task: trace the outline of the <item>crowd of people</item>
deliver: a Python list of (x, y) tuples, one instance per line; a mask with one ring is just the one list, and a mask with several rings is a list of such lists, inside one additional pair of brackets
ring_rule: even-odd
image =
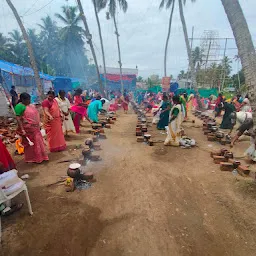
[[(178, 95), (164, 93), (158, 92), (160, 93), (139, 93), (136, 98), (137, 103), (144, 106), (147, 111), (153, 113), (154, 116), (153, 121), (159, 130), (167, 130), (167, 138), (164, 145), (171, 145), (178, 146), (181, 138), (182, 130), (181, 126), (182, 122), (187, 120), (188, 114), (193, 110), (198, 109), (199, 103), (205, 111), (209, 110), (213, 113), (214, 117), (223, 117), (219, 128), (222, 130), (228, 130), (227, 136), (231, 141), (231, 146), (232, 148), (241, 136), (246, 133), (251, 136), (251, 143), (250, 147), (245, 153), (254, 161), (256, 161), (256, 157), (255, 142), (256, 134), (253, 128), (252, 108), (251, 107), (248, 95), (243, 96), (239, 95), (227, 100), (221, 93), (217, 96), (211, 95), (207, 98), (197, 97), (193, 94), (187, 95), (185, 92)], [(236, 124), (239, 126), (233, 138), (230, 137)], [(224, 113), (223, 116), (220, 114)]]
[[(10, 92), (11, 98), (11, 105), (16, 115), (18, 126), (17, 132), (18, 136), (16, 146), (18, 152), (24, 153), (24, 160), (28, 163), (41, 163), (49, 160), (48, 155), (48, 148), (50, 152), (59, 152), (66, 149), (66, 138), (71, 133), (80, 133), (81, 121), (86, 119), (90, 124), (99, 122), (98, 114), (108, 111), (115, 111), (121, 106), (126, 114), (127, 112), (130, 99), (130, 94), (125, 90), (122, 95), (120, 91), (116, 92), (113, 91), (109, 93), (109, 99), (103, 98), (98, 92), (94, 91), (87, 92), (80, 89), (75, 90), (74, 94), (60, 90), (57, 96), (52, 89), (47, 94), (45, 99), (39, 104), (31, 104), (31, 96), (27, 93), (21, 93), (19, 96), (13, 86)], [(0, 137), (0, 162), (2, 171), (7, 171), (15, 168), (15, 164)], [(44, 136), (46, 136), (48, 146), (45, 143)]]

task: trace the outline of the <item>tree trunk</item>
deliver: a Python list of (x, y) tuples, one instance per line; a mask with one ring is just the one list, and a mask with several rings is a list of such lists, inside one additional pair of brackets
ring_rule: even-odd
[(242, 66), (244, 73), (247, 86), (248, 86), (250, 99), (252, 104), (254, 125), (256, 125), (256, 55), (251, 35), (245, 18), (241, 7), (238, 0), (221, 0), (227, 16), (233, 32), (238, 50), (238, 55), (241, 60)]
[(182, 24), (184, 35), (187, 51), (189, 63), (190, 70), (191, 74), (191, 78), (192, 84), (196, 93), (196, 97), (199, 108), (202, 108), (201, 100), (200, 99), (196, 82), (196, 77), (195, 70), (192, 57), (192, 51), (189, 42), (188, 34), (187, 30), (186, 23), (183, 11), (183, 5), (182, 0), (179, 0), (179, 6), (180, 16)]
[(77, 2), (79, 9), (81, 17), (85, 27), (85, 33), (87, 41), (88, 45), (89, 44), (93, 57), (96, 69), (98, 80), (98, 81), (100, 88), (101, 93), (103, 97), (105, 97), (105, 93), (100, 76), (98, 64), (97, 59), (93, 45), (92, 40), (92, 35), (90, 34), (89, 27), (87, 23), (87, 22), (83, 9), (82, 5), (80, 0), (77, 0)]
[(107, 75), (106, 68), (105, 55), (103, 41), (101, 29), (101, 27), (98, 14), (96, 3), (96, 0), (93, 0), (95, 14), (97, 22), (99, 34), (101, 47), (103, 63), (104, 73), (104, 80), (105, 90), (107, 90), (107, 80), (106, 73)]
[(12, 3), (11, 0), (6, 0), (7, 3), (11, 9), (17, 21), (22, 32), (23, 37), (26, 43), (28, 49), (31, 66), (34, 72), (35, 81), (37, 86), (40, 98), (43, 100), (43, 91), (41, 82), (38, 70), (36, 63), (36, 61), (32, 45), (29, 38), (25, 28), (16, 9)]
[(165, 48), (164, 63), (164, 74), (166, 78), (167, 75), (167, 58), (168, 48), (169, 42), (171, 31), (172, 21), (174, 9), (175, 4), (175, 0), (173, 0), (172, 5), (172, 7), (169, 20), (169, 25), (167, 38)]
[(120, 75), (121, 89), (122, 94), (124, 91), (123, 77), (121, 76), (123, 76), (122, 73), (122, 69), (121, 54), (120, 47), (119, 38), (120, 34), (119, 36), (116, 20), (115, 15), (113, 17), (115, 28), (116, 31), (115, 32), (117, 39), (118, 52), (119, 60), (118, 62), (120, 67)]

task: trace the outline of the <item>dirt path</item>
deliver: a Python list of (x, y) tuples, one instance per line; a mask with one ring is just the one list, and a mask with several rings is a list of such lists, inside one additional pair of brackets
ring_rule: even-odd
[[(28, 216), (25, 208), (19, 213), (3, 221), (4, 234), (3, 239), (3, 255), (24, 255), (28, 256), (45, 255), (57, 256), (104, 255), (192, 255), (255, 255), (256, 244), (255, 239), (256, 218), (255, 187), (245, 179), (236, 179), (229, 173), (220, 172), (218, 166), (212, 164), (206, 140), (200, 129), (192, 128), (187, 124), (186, 132), (198, 141), (200, 147), (189, 150), (179, 148), (165, 147), (160, 143), (153, 147), (137, 143), (134, 134), (136, 119), (134, 114), (122, 115), (111, 130), (107, 130), (107, 140), (101, 141), (103, 149), (100, 153), (104, 161), (90, 164), (86, 168), (95, 172), (97, 181), (90, 190), (71, 193), (66, 193), (61, 185), (47, 189), (46, 185), (54, 181), (60, 176), (65, 174), (67, 164), (57, 164), (55, 161), (78, 155), (79, 151), (70, 151), (50, 156), (52, 160), (49, 164), (42, 166), (31, 166), (29, 172), (32, 178), (28, 183), (34, 213), (33, 217)], [(21, 163), (19, 166), (22, 173), (28, 172), (27, 166)], [(153, 130), (154, 136), (164, 140), (164, 136)], [(82, 136), (78, 136), (71, 143), (81, 143)]]

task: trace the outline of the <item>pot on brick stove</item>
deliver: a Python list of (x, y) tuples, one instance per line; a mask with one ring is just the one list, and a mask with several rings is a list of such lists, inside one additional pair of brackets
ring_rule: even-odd
[(233, 153), (231, 152), (226, 151), (224, 155), (224, 157), (228, 159), (232, 159), (233, 157)]
[(72, 163), (74, 164), (70, 164), (68, 169), (67, 171), (67, 175), (72, 178), (76, 179), (80, 176), (81, 170), (80, 171), (81, 165), (78, 163)]
[(209, 129), (213, 132), (217, 132), (218, 131), (218, 127), (217, 126), (213, 126)]
[(241, 162), (237, 161), (236, 160), (233, 164), (233, 168), (236, 169), (240, 166), (238, 165), (241, 165)]
[(217, 133), (216, 131), (216, 137), (220, 139), (224, 138), (224, 136), (225, 136), (223, 132), (218, 131)]
[(90, 148), (86, 148), (82, 150), (82, 155), (83, 153), (84, 158), (89, 158), (91, 154), (91, 152)]
[(144, 139), (148, 142), (150, 140), (151, 136), (150, 134), (144, 134)]
[(227, 151), (228, 153), (228, 150), (224, 148), (222, 148), (221, 151), (221, 156), (224, 156)]

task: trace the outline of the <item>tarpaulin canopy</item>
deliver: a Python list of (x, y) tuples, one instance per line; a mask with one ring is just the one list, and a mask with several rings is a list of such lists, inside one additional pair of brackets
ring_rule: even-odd
[[(25, 87), (30, 86), (35, 86), (34, 75), (34, 73), (32, 69), (28, 67), (25, 67), (15, 64), (2, 60), (0, 60), (0, 68), (2, 72), (1, 72), (6, 84), (10, 90), (11, 85), (20, 85)], [(71, 90), (78, 87), (81, 83), (85, 83), (86, 81), (85, 79), (77, 78), (72, 78), (60, 76), (53, 76), (39, 72), (40, 78), (47, 81), (52, 81), (55, 86), (56, 83), (57, 89), (55, 90), (64, 89), (60, 87), (64, 85), (66, 89)]]
[[(200, 97), (205, 98), (207, 98), (212, 95), (218, 96), (218, 90), (216, 88), (210, 89), (206, 89), (200, 88), (202, 89), (198, 89), (198, 90)], [(191, 89), (192, 90), (188, 89), (179, 89), (175, 91), (176, 96), (177, 95), (182, 93), (186, 93), (187, 95), (194, 94), (195, 94), (195, 90)]]

